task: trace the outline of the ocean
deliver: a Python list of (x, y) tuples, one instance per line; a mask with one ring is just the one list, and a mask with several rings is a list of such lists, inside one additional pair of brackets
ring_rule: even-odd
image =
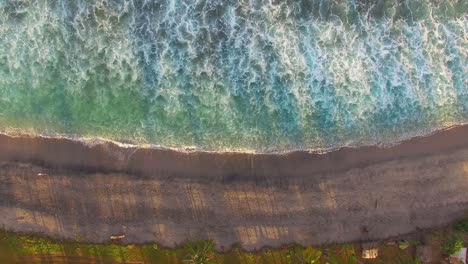
[(6, 133), (21, 133), (78, 138), (98, 138), (158, 147), (207, 151), (284, 152), (296, 150), (328, 150), (345, 146), (390, 145), (405, 139), (468, 122), (468, 0), (454, 0), (230, 0), (0, 0), (0, 131)]

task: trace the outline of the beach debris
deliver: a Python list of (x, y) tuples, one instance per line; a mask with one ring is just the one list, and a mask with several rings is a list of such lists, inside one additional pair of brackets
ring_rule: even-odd
[(121, 234), (123, 233), (119, 234), (113, 235), (110, 236), (110, 240), (113, 242), (120, 242), (125, 238), (125, 234)]
[(435, 259), (434, 259), (432, 247), (429, 245), (425, 245), (423, 246), (417, 246), (416, 249), (416, 255), (419, 260), (424, 264), (428, 263), (432, 263), (435, 262)]
[(365, 259), (374, 259), (378, 257), (379, 253), (379, 247), (378, 249), (379, 244), (376, 242), (369, 242), (371, 243), (366, 243), (362, 244), (362, 258)]
[(467, 264), (467, 248), (461, 248), (459, 251), (454, 254), (450, 256), (450, 259), (457, 259), (460, 263)]
[[(465, 264), (462, 261), (455, 257), (450, 256), (447, 260), (448, 260), (448, 264)], [(442, 262), (445, 263), (447, 262)]]
[(37, 173), (37, 176), (48, 176), (48, 174), (44, 173)]

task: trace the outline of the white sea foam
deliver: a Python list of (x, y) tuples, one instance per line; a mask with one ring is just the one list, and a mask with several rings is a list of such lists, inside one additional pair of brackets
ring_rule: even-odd
[(179, 149), (187, 148), (210, 151), (237, 150), (260, 152), (297, 150), (325, 150), (339, 147), (377, 144), (390, 145), (403, 139), (468, 122), (468, 62), (467, 7), (463, 1), (385, 1), (373, 2), (352, 0), (348, 1), (309, 0), (293, 1), (222, 1), (218, 0), (108, 1), (42, 1), (0, 0), (0, 129), (16, 127), (41, 134), (50, 130), (57, 134), (83, 137), (132, 140), (137, 143)]

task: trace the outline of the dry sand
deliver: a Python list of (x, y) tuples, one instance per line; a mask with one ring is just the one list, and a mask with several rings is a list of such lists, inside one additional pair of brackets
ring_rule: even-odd
[(167, 150), (123, 148), (111, 143), (103, 143), (91, 147), (70, 140), (33, 137), (12, 137), (0, 134), (0, 225), (9, 230), (47, 234), (52, 236), (98, 242), (108, 241), (110, 236), (122, 232), (126, 234), (124, 243), (157, 242), (165, 246), (173, 246), (187, 240), (210, 239), (215, 241), (219, 249), (239, 242), (248, 250), (258, 249), (264, 246), (278, 246), (292, 242), (311, 244), (380, 239), (447, 224), (464, 216), (468, 207), (468, 126), (461, 126), (426, 137), (413, 139), (391, 148), (366, 147), (354, 149), (346, 148), (325, 154), (297, 152), (286, 155), (259, 155), (235, 153), (183, 153)]

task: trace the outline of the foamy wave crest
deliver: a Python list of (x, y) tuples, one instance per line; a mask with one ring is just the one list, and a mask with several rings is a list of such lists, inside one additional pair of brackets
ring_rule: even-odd
[(123, 140), (172, 148), (192, 148), (212, 151), (233, 150), (276, 151), (325, 149), (373, 144), (390, 144), (412, 136), (424, 134), (450, 126), (468, 122), (468, 34), (468, 3), (462, 0), (420, 1), (308, 0), (267, 1), (253, 0), (147, 0), (92, 1), (84, 0), (0, 0), (0, 128), (5, 131), (12, 128), (52, 133)]

